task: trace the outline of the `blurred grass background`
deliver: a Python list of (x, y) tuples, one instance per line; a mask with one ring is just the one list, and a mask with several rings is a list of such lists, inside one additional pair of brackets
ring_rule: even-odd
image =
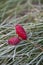
[[(0, 65), (43, 65), (43, 0), (0, 0)], [(10, 37), (17, 36), (15, 32), (15, 25), (18, 24), (18, 23), (22, 25), (25, 29), (27, 31), (28, 39), (29, 40), (24, 41), (26, 40), (21, 41), (17, 46), (13, 46), (7, 45), (9, 44), (5, 41), (8, 40)]]

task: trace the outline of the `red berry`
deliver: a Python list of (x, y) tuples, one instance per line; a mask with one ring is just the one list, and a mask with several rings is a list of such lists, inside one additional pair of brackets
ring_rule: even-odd
[(8, 44), (13, 45), (17, 45), (20, 41), (19, 37), (13, 37), (8, 40)]
[(20, 38), (21, 37), (24, 41), (25, 40), (27, 39), (27, 35), (25, 30), (24, 29), (21, 25), (18, 24), (14, 27), (16, 28), (16, 32)]

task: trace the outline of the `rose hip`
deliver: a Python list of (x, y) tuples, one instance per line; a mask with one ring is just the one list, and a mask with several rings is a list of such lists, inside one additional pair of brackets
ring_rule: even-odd
[(8, 40), (8, 44), (13, 45), (17, 45), (20, 41), (19, 37), (13, 37)]
[(15, 26), (16, 32), (20, 38), (21, 37), (24, 41), (25, 40), (27, 39), (27, 35), (25, 29), (19, 24), (18, 24)]

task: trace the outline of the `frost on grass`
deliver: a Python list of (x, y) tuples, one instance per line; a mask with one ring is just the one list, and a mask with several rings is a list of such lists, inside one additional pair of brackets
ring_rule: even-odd
[[(40, 2), (43, 0), (39, 1), (41, 0), (38, 0), (38, 6), (37, 4), (36, 6), (37, 2), (36, 3), (37, 0), (35, 0), (36, 4), (34, 2), (34, 0), (0, 0), (0, 6), (1, 4), (0, 9), (0, 65), (43, 65), (43, 3), (42, 6)], [(27, 32), (28, 39), (26, 40), (21, 41), (17, 46), (12, 46), (8, 45), (7, 40), (11, 37), (16, 36), (15, 30), (15, 26), (17, 23), (21, 24), (25, 29)]]

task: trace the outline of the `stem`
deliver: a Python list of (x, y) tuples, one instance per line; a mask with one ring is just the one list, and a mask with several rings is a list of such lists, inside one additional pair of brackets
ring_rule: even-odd
[(27, 41), (32, 44), (37, 48), (39, 48), (43, 53), (43, 48), (41, 47), (40, 46), (40, 45), (35, 43), (31, 40), (28, 39)]

